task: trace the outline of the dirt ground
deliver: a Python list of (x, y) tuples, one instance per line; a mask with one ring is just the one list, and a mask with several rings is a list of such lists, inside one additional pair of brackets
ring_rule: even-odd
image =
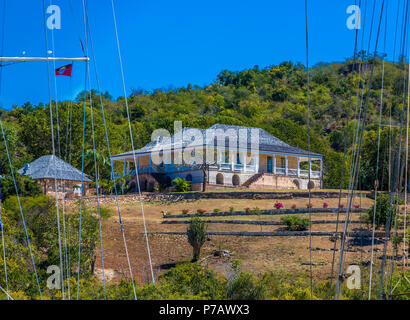
[[(203, 247), (201, 254), (202, 263), (224, 276), (229, 276), (231, 263), (236, 259), (242, 260), (242, 268), (259, 275), (267, 271), (298, 273), (309, 271), (309, 237), (251, 237), (229, 236), (210, 236)], [(230, 207), (240, 210), (248, 208), (272, 209), (275, 200), (231, 200), (207, 199), (209, 200), (186, 201), (175, 203), (144, 203), (144, 211), (151, 255), (155, 276), (176, 263), (190, 260), (192, 256), (192, 249), (184, 235), (150, 234), (152, 232), (186, 231), (187, 224), (161, 224), (164, 220), (162, 212), (166, 211), (173, 214), (180, 214), (184, 208), (194, 212), (199, 208), (212, 212), (215, 208), (228, 212)], [(133, 275), (141, 285), (150, 282), (150, 273), (146, 242), (140, 204), (125, 203), (120, 206)], [(112, 216), (105, 220), (103, 228), (104, 262), (108, 281), (117, 281), (122, 278), (129, 278), (130, 274), (126, 257), (123, 238), (121, 233), (117, 209), (115, 205), (104, 205), (111, 210)], [(334, 242), (328, 237), (312, 237), (312, 251), (313, 273), (316, 279), (324, 280), (329, 278), (332, 265)], [(347, 246), (346, 256), (346, 265), (369, 262), (371, 243), (356, 240), (355, 246)], [(246, 231), (253, 232), (277, 230), (283, 226), (235, 225), (231, 224), (208, 224), (208, 231)], [(245, 217), (212, 217), (211, 220), (233, 220), (237, 219), (256, 220), (260, 219), (278, 221), (284, 216), (247, 216)], [(337, 207), (338, 199), (312, 199), (313, 208), (322, 208), (325, 201), (331, 209)], [(299, 208), (305, 208), (309, 199), (294, 199), (290, 200), (281, 200), (285, 208), (290, 208), (294, 203)], [(336, 220), (336, 213), (314, 213), (311, 220)], [(335, 231), (336, 223), (329, 224), (312, 225), (312, 231)], [(370, 208), (373, 202), (371, 199), (358, 197), (354, 202), (364, 208)], [(229, 257), (213, 257), (213, 250), (229, 250)], [(102, 273), (101, 267), (100, 252), (97, 253), (96, 276), (100, 278)], [(350, 231), (362, 229), (367, 230), (367, 226), (359, 224), (351, 224)], [(340, 218), (339, 231), (343, 230), (344, 214)], [(351, 215), (353, 220), (359, 220), (361, 214), (357, 213)], [(377, 251), (381, 249), (381, 244), (376, 244)], [(336, 251), (336, 264), (340, 253)], [(342, 199), (342, 203), (346, 203), (346, 199)], [(376, 259), (380, 253), (376, 252)]]

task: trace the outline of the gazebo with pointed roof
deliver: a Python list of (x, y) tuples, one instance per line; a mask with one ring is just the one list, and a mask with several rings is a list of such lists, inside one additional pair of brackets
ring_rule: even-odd
[(41, 157), (18, 170), (18, 173), (24, 176), (30, 176), (33, 180), (37, 180), (42, 187), (44, 194), (48, 194), (55, 193), (55, 180), (57, 180), (58, 188), (58, 193), (64, 194), (64, 197), (73, 194), (79, 194), (80, 192), (82, 181), (84, 184), (84, 194), (86, 194), (87, 186), (92, 182), (87, 175), (61, 159), (59, 157), (51, 155), (47, 155)]

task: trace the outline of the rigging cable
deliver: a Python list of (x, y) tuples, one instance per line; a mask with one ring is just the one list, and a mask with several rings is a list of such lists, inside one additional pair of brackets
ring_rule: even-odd
[[(407, 221), (408, 199), (408, 164), (409, 158), (408, 160), (409, 150), (409, 132), (410, 98), (410, 87), (408, 84), (407, 91), (407, 104), (406, 127), (406, 134), (405, 159), (404, 168), (405, 166), (404, 175), (404, 210), (403, 233), (403, 245), (402, 268), (402, 272), (400, 277), (395, 286), (390, 291), (390, 295), (394, 292), (399, 283), (404, 279), (409, 283), (410, 282), (407, 278), (406, 274), (407, 266), (407, 251), (408, 251), (406, 247), (407, 243)], [(408, 82), (410, 82), (410, 63), (408, 66)], [(391, 277), (391, 282), (392, 284), (393, 272), (392, 270)], [(396, 219), (400, 212), (399, 210), (396, 214)]]
[[(8, 275), (7, 265), (6, 250), (5, 244), (4, 223), (2, 217), (2, 201), (1, 186), (2, 188), (1, 179), (1, 174), (0, 177), (0, 225), (2, 241), (2, 249), (4, 266), (5, 278), (6, 290), (5, 292), (9, 300), (10, 298), (9, 294)], [(4, 50), (4, 45), (5, 23), (6, 1), (7, 0), (3, 0), (3, 14), (2, 33), (1, 42), (0, 55), (3, 56)], [(1, 93), (2, 68), (0, 69), (0, 95)]]
[[(89, 23), (88, 15), (86, 10), (87, 17), (87, 21), (89, 37), (89, 41), (91, 48), (91, 53), (93, 58), (93, 62), (96, 81), (97, 87), (99, 94), (102, 116), (104, 125), (105, 136), (107, 144), (107, 148), (110, 161), (111, 175), (112, 179), (114, 179), (114, 167), (113, 163), (111, 159), (111, 151), (105, 115), (103, 101), (99, 79), (98, 72), (95, 55), (93, 42), (91, 30)], [(132, 269), (129, 257), (127, 243), (125, 233), (119, 202), (117, 185), (114, 181), (114, 187), (117, 209), (121, 231), (128, 265), (130, 272), (134, 295), (135, 299), (137, 300), (136, 290), (135, 287), (135, 283), (132, 274)]]
[[(360, 90), (357, 91), (357, 95), (356, 96), (358, 100), (355, 110), (355, 115), (357, 112), (357, 119), (353, 126), (353, 131), (355, 132), (352, 143), (353, 152), (350, 163), (350, 171), (349, 178), (348, 193), (346, 201), (346, 207), (349, 203), (349, 199), (354, 197), (352, 189), (353, 181), (353, 177), (357, 168), (354, 165), (354, 160), (357, 152), (358, 140), (360, 126), (360, 122), (362, 118), (362, 114), (364, 95), (368, 80), (367, 81), (368, 66), (368, 59), (364, 53), (363, 46), (365, 33), (364, 31), (366, 25), (364, 21), (364, 25), (361, 42), (361, 48), (360, 54), (361, 58), (359, 66), (359, 73), (357, 85), (359, 89), (360, 85), (360, 77), (363, 72), (363, 83), (359, 101), (359, 94)], [(347, 208), (345, 214), (345, 225), (349, 223), (349, 218)], [(339, 206), (338, 210), (342, 209), (341, 208), (341, 193), (339, 199)], [(367, 7), (367, 1), (365, 1), (365, 7)], [(363, 65), (363, 58), (366, 61)], [(335, 289), (338, 289), (338, 282)], [(341, 269), (343, 270), (343, 260)], [(337, 281), (340, 281), (339, 277), (338, 275)], [(339, 293), (335, 290), (335, 295)], [(342, 239), (341, 237), (341, 248), (342, 246)], [(370, 48), (368, 48), (367, 52), (369, 52)], [(366, 17), (366, 10), (365, 12), (365, 19)], [(345, 230), (347, 233), (347, 226)], [(346, 131), (346, 135), (349, 133)], [(337, 228), (339, 223), (337, 222)], [(336, 250), (334, 249), (334, 255)], [(336, 240), (335, 243), (336, 246)]]
[[(10, 168), (10, 173), (13, 179), (14, 188), (16, 193), (19, 209), (25, 233), (27, 244), (29, 251), (38, 288), (41, 299), (43, 299), (42, 294), (41, 288), (37, 271), (33, 253), (32, 251), (30, 238), (27, 227), (23, 210), (19, 195), (18, 188), (16, 181), (13, 167), (8, 147), (7, 140), (4, 129), (3, 124), (1, 117), (0, 118), (0, 126), (3, 138), (5, 145), (7, 156)], [(1, 79), (2, 73), (0, 68), (0, 91), (1, 89), (1, 83), (2, 83)], [(3, 51), (3, 46), (2, 49)]]
[(151, 274), (153, 284), (155, 287), (155, 280), (152, 263), (149, 242), (147, 231), (142, 197), (139, 178), (137, 162), (136, 158), (133, 138), (130, 117), (129, 112), (128, 101), (126, 91), (125, 79), (120, 48), (117, 24), (115, 11), (114, 0), (111, 0), (113, 19), (115, 30), (118, 57), (119, 59), (124, 96), (127, 114), (128, 122), (132, 151), (135, 168), (136, 178), (138, 191), (141, 210), (144, 229), (144, 233), (146, 242), (148, 256)]
[[(374, 186), (375, 190), (374, 191), (374, 196), (375, 202), (373, 208), (373, 214), (372, 235), (371, 252), (370, 267), (369, 290), (368, 296), (368, 300), (372, 299), (371, 298), (372, 281), (373, 271), (374, 244), (375, 236), (376, 218), (377, 196), (379, 183), (378, 180), (379, 165), (380, 153), (381, 127), (382, 114), (383, 98), (384, 83), (385, 67), (385, 61), (383, 55), (382, 68), (382, 74), (380, 100), (379, 114), (378, 131), (377, 154), (375, 177)], [(385, 53), (386, 45), (387, 21), (387, 2), (386, 4), (386, 19), (384, 39), (384, 51)]]
[(13, 178), (14, 187), (16, 194), (20, 213), (22, 220), (23, 225), (25, 232), (26, 239), (34, 271), (37, 283), (37, 284), (41, 299), (43, 299), (42, 294), (41, 288), (37, 271), (33, 253), (32, 251), (30, 238), (29, 236), (27, 227), (21, 203), (17, 185), (10, 155), (8, 148), (7, 140), (6, 137), (3, 125), (1, 118), (0, 119), (0, 126), (7, 154), (9, 164), (12, 178)]
[(81, 181), (81, 190), (80, 207), (79, 228), (78, 251), (77, 285), (77, 300), (79, 300), (80, 283), (81, 263), (81, 251), (82, 229), (83, 208), (84, 196), (84, 177), (85, 155), (85, 138), (86, 116), (87, 90), (88, 69), (85, 68), (85, 79), (84, 88), (85, 86), (84, 95), (83, 120), (82, 146), (82, 158)]
[(4, 227), (4, 223), (2, 217), (2, 205), (1, 200), (2, 202), (1, 191), (1, 177), (0, 180), (0, 228), (2, 240), (2, 248), (4, 267), (5, 276), (6, 292), (7, 296), (9, 297), (8, 291), (9, 293), (8, 279), (8, 275), (7, 264), (6, 255), (5, 240)]
[[(374, 72), (374, 63), (373, 61), (371, 71), (366, 98), (366, 102), (363, 116), (362, 125), (358, 147), (355, 162), (354, 168), (355, 168), (351, 186), (353, 191), (355, 187), (358, 173), (356, 169), (358, 168), (358, 162), (360, 158), (360, 150), (363, 138), (364, 130), (366, 122), (370, 94)], [(343, 234), (342, 238), (340, 255), (339, 262), (339, 267), (338, 269), (337, 280), (341, 274), (342, 270), (343, 257), (345, 241), (347, 230), (347, 224), (348, 224), (352, 201), (352, 197), (348, 198), (349, 203), (346, 209), (346, 216)], [(385, 0), (383, 0), (381, 7), (380, 17), (379, 21), (377, 34), (374, 53), (374, 57), (376, 57), (380, 31), (381, 23), (383, 16), (384, 6)], [(336, 281), (335, 299), (337, 299), (337, 295), (339, 286), (339, 281)]]
[[(59, 168), (60, 174), (59, 184), (61, 188), (63, 194), (62, 201), (62, 214), (63, 230), (64, 252), (63, 268), (65, 263), (67, 269), (68, 269), (67, 246), (66, 220), (65, 207), (65, 182), (63, 182), (62, 174), (62, 168)], [(54, 75), (55, 102), (56, 112), (57, 138), (58, 148), (58, 153), (60, 158), (62, 158), (61, 146), (60, 133), (59, 108), (58, 101), (57, 76), (55, 73)], [(54, 58), (55, 56), (55, 46), (54, 29), (51, 30), (51, 34), (52, 52)], [(65, 289), (64, 288), (65, 284), (64, 277), (64, 273), (62, 273), (63, 281), (62, 280), (63, 292), (63, 297)], [(54, 71), (56, 68), (56, 60), (53, 61)], [(57, 210), (59, 210), (59, 204), (60, 203), (56, 202)], [(68, 270), (66, 270), (66, 277), (68, 274)], [(52, 5), (51, 0), (50, 0), (49, 4)], [(68, 281), (67, 285), (70, 286), (69, 281)], [(71, 83), (71, 76), (70, 78), (70, 85)], [(56, 196), (58, 191), (56, 189)], [(67, 291), (70, 291), (69, 287)], [(69, 300), (70, 298), (70, 292), (69, 294)]]
[(310, 146), (310, 118), (309, 114), (310, 112), (310, 103), (309, 99), (310, 89), (309, 84), (310, 86), (309, 63), (309, 48), (308, 43), (309, 45), (308, 30), (308, 0), (305, 0), (305, 21), (306, 43), (306, 64), (307, 73), (306, 78), (307, 76), (307, 116), (308, 150), (308, 159), (309, 163), (308, 174), (308, 190), (309, 200), (308, 204), (309, 226), (309, 248), (310, 270), (310, 299), (313, 300), (313, 281), (312, 258), (312, 229), (311, 224), (312, 226), (311, 211), (311, 164), (310, 151), (311, 153)]
[[(391, 181), (392, 177), (391, 172), (393, 170), (392, 163), (394, 163), (394, 161), (392, 161), (392, 132), (391, 134), (392, 128), (392, 119), (391, 106), (390, 108), (390, 120), (389, 124), (390, 124), (389, 130), (390, 134), (389, 142), (390, 144), (389, 149), (390, 147), (389, 154), (389, 182), (388, 189), (390, 192), (391, 188)], [(406, 87), (405, 89), (406, 75), (404, 71), (403, 76), (403, 101), (405, 101), (405, 95)], [(392, 258), (391, 267), (391, 277), (390, 282), (392, 282), (392, 279), (395, 261)], [(403, 10), (401, 34), (401, 38), (403, 34), (403, 27), (404, 23), (405, 11), (406, 10)], [(397, 234), (397, 217), (396, 215), (394, 228), (395, 230), (395, 237)], [(394, 52), (396, 51), (396, 37), (395, 35)], [(403, 0), (403, 9), (404, 9), (406, 0)], [(397, 25), (398, 21), (396, 21), (396, 33), (397, 31)], [(401, 59), (400, 55), (398, 61), (400, 63)], [(400, 52), (402, 52), (401, 49), (401, 41), (400, 44)], [(400, 4), (399, 2), (399, 6), (400, 8)], [(397, 16), (399, 15), (397, 12)], [(391, 253), (394, 254), (394, 252)], [(403, 53), (404, 55), (404, 50)]]
[[(341, 202), (342, 191), (343, 185), (343, 181), (345, 169), (345, 162), (348, 144), (349, 126), (350, 115), (351, 109), (353, 90), (354, 84), (354, 79), (353, 72), (355, 71), (357, 60), (357, 52), (358, 28), (356, 28), (355, 37), (354, 53), (353, 58), (352, 79), (350, 87), (350, 95), (348, 107), (346, 117), (346, 130), (344, 140), (344, 151), (342, 161), (342, 168), (341, 172), (339, 193), (338, 200), (338, 206), (336, 220), (336, 226), (334, 244), (332, 259), (331, 277), (329, 291), (329, 295), (331, 298), (332, 293), (333, 277), (334, 273), (335, 255), (337, 242), (337, 238), (339, 222), (341, 207), (340, 208)], [(361, 0), (359, 2), (359, 8), (361, 5)]]
[[(88, 79), (90, 91), (90, 114), (91, 118), (92, 134), (93, 152), (95, 172), (97, 201), (97, 207), (99, 224), (100, 246), (101, 254), (102, 270), (102, 274), (105, 300), (107, 300), (106, 286), (106, 282), (104, 264), (104, 257), (103, 242), (102, 233), (101, 212), (100, 207), (99, 188), (99, 184), (98, 180), (99, 178), (97, 168), (96, 152), (95, 141), (94, 122), (93, 113), (93, 104), (91, 88), (91, 80), (89, 62), (87, 61), (86, 67), (88, 70)], [(84, 21), (85, 43), (86, 56), (88, 57), (88, 38), (87, 34), (88, 30), (88, 15), (86, 12), (88, 7), (85, 3), (86, 0), (82, 0), (83, 8)]]
[[(403, 100), (403, 106), (400, 121), (399, 141), (397, 149), (395, 165), (393, 173), (393, 178), (390, 193), (390, 202), (389, 211), (385, 227), (385, 237), (383, 249), (382, 262), (380, 276), (380, 281), (378, 297), (381, 299), (383, 295), (384, 289), (384, 272), (386, 261), (386, 257), (388, 241), (391, 238), (390, 233), (390, 226), (393, 213), (393, 201), (395, 205), (396, 199), (395, 193), (398, 196), (399, 187), (399, 183), (398, 183), (400, 171), (400, 165), (402, 138), (403, 124), (405, 115), (406, 95), (408, 88), (409, 83), (406, 81), (404, 81)], [(404, 55), (406, 44), (406, 40), (408, 13), (408, 9), (409, 1), (407, 0), (405, 14), (403, 33), (402, 32), (403, 38), (402, 54), (401, 56), (404, 60)], [(392, 273), (393, 275), (394, 266), (392, 263)]]
[[(56, 155), (55, 149), (54, 126), (53, 108), (52, 101), (50, 71), (49, 61), (47, 60), (47, 66), (48, 86), (49, 96), (50, 118), (52, 146), (52, 153), (54, 172), (55, 177), (54, 178), (55, 191), (56, 211), (57, 220), (58, 238), (59, 251), (60, 265), (60, 270), (62, 293), (62, 299), (65, 300), (64, 269), (64, 265), (62, 255), (61, 229), (60, 222), (60, 218), (58, 192), (57, 174)], [(44, 33), (46, 50), (46, 56), (48, 56), (48, 39), (46, 25), (46, 15), (45, 0), (42, 0), (43, 7), (44, 29)], [(57, 88), (56, 91), (57, 94)], [(58, 133), (58, 127), (57, 130)]]

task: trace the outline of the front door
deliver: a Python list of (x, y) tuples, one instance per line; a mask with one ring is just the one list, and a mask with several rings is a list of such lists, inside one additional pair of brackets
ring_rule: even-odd
[(273, 173), (273, 158), (269, 156), (267, 158), (267, 173)]

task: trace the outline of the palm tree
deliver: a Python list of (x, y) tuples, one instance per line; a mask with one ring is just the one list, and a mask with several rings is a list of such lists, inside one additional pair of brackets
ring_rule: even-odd
[(95, 177), (96, 181), (100, 181), (100, 169), (102, 169), (107, 168), (110, 164), (109, 160), (103, 155), (92, 149), (88, 149), (85, 153), (85, 168), (86, 166), (88, 172), (93, 172), (90, 174), (92, 175), (96, 173), (91, 171), (96, 163), (96, 170), (97, 176)]

